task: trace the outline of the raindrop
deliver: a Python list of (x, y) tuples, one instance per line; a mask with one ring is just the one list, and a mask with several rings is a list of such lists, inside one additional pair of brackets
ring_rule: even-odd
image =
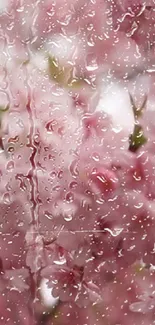
[(112, 17), (108, 17), (107, 21), (107, 25), (112, 25), (113, 21)]
[(91, 35), (88, 40), (87, 44), (89, 45), (87, 46), (94, 47), (95, 43), (93, 39), (92, 35)]
[(72, 215), (69, 214), (64, 216), (64, 220), (68, 222), (71, 221), (72, 221), (73, 218)]
[(92, 31), (94, 27), (94, 25), (93, 24), (89, 24), (87, 27), (88, 32), (89, 31)]
[(61, 179), (62, 179), (63, 175), (63, 171), (60, 171), (58, 174), (58, 178)]
[(104, 228), (104, 230), (108, 232), (114, 237), (116, 237), (120, 235), (123, 230), (123, 228), (116, 228), (112, 230), (108, 228)]
[(90, 72), (94, 71), (98, 69), (98, 66), (96, 65), (87, 65), (86, 69), (88, 69), (86, 70)]
[(85, 216), (84, 215), (80, 215), (79, 218), (79, 219), (84, 221), (85, 220)]
[(64, 256), (60, 256), (60, 259), (59, 260), (55, 260), (53, 263), (57, 265), (61, 265), (60, 266), (65, 264), (66, 262), (66, 260)]
[(66, 15), (65, 18), (64, 16), (62, 21), (58, 20), (57, 20), (60, 25), (64, 26), (68, 26), (70, 22), (71, 18), (71, 15)]
[(11, 202), (10, 194), (9, 193), (5, 193), (3, 196), (3, 203), (6, 204), (10, 204)]
[(89, 12), (88, 15), (90, 17), (94, 17), (95, 15), (95, 10), (94, 12), (93, 10)]
[(13, 21), (7, 26), (7, 30), (9, 31), (13, 30), (13, 29), (15, 25)]
[(77, 161), (75, 160), (71, 163), (70, 167), (70, 171), (73, 177), (77, 177), (79, 175), (77, 167)]
[(13, 161), (9, 161), (6, 168), (8, 169), (6, 170), (11, 172), (14, 168), (14, 162)]
[(112, 128), (113, 132), (117, 134), (121, 132), (122, 130), (122, 126), (120, 125), (116, 126), (118, 127), (114, 127)]
[(50, 176), (53, 180), (55, 178), (57, 174), (56, 173), (55, 171), (54, 171), (50, 173)]
[(53, 133), (57, 127), (58, 124), (56, 120), (52, 120), (48, 122), (45, 127), (46, 127), (48, 133)]
[(24, 12), (24, 6), (20, 6), (20, 7), (15, 10), (18, 12)]
[(39, 135), (37, 134), (35, 135), (34, 136), (34, 145), (38, 146), (40, 142), (39, 139)]
[(140, 202), (139, 203), (134, 205), (135, 208), (139, 209), (143, 207), (144, 203)]
[(127, 37), (132, 37), (138, 28), (138, 24), (134, 21), (131, 27), (131, 30), (127, 33)]
[(140, 181), (142, 179), (140, 175), (136, 174), (138, 173), (136, 171), (133, 175), (133, 176), (136, 181)]
[(74, 198), (74, 196), (72, 192), (68, 192), (66, 195), (66, 201), (69, 202), (73, 202)]
[[(60, 191), (60, 186), (55, 186), (55, 188), (54, 186), (52, 190), (57, 192)], [(47, 189), (48, 191), (48, 188)]]
[(52, 220), (53, 219), (53, 215), (47, 211), (45, 211), (45, 216), (47, 219)]
[(9, 154), (10, 153), (14, 152), (14, 147), (12, 146), (11, 145), (8, 149)]
[(70, 183), (70, 189), (75, 189), (77, 186), (78, 185), (76, 181), (75, 183), (74, 181)]
[(94, 161), (98, 162), (100, 159), (99, 155), (96, 153), (94, 153), (92, 157)]
[(17, 173), (16, 178), (20, 183), (20, 189), (24, 191), (28, 190), (27, 189), (27, 188), (24, 177), (23, 175), (18, 175)]
[(22, 221), (21, 220), (18, 224), (19, 227), (23, 227), (24, 226), (24, 222)]

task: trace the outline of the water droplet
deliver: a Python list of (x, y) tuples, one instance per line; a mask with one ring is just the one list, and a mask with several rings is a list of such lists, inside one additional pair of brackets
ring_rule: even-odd
[(22, 221), (21, 220), (18, 224), (19, 227), (23, 227), (24, 226), (24, 222)]
[(71, 221), (72, 221), (73, 218), (72, 215), (69, 214), (64, 216), (64, 220), (68, 222)]
[(60, 171), (58, 174), (58, 178), (61, 179), (62, 179), (63, 175), (63, 171)]
[(100, 159), (99, 155), (96, 153), (94, 153), (92, 157), (94, 161), (98, 162)]
[(140, 203), (134, 205), (135, 208), (140, 209), (142, 206), (143, 208), (144, 203), (140, 202), (142, 203), (138, 202)]
[(87, 27), (88, 32), (89, 31), (92, 31), (94, 29), (94, 25), (93, 24), (89, 24)]
[(85, 216), (84, 215), (80, 215), (79, 218), (79, 219), (84, 221), (85, 220)]
[(61, 257), (60, 260), (55, 260), (53, 263), (57, 265), (61, 265), (60, 266), (66, 263), (66, 261), (65, 257)]
[(116, 237), (120, 235), (120, 234), (123, 230), (123, 228), (114, 228), (113, 230), (109, 228), (104, 228), (104, 230), (108, 232), (114, 237)]
[(33, 138), (34, 144), (34, 145), (38, 146), (40, 142), (39, 139), (39, 135), (37, 134), (35, 135), (34, 136), (34, 140)]
[(138, 24), (134, 21), (129, 32), (127, 33), (127, 37), (132, 37), (138, 28)]
[(91, 59), (88, 55), (87, 59), (87, 63), (86, 67), (87, 71), (92, 72), (98, 69), (98, 65), (95, 59)]
[(18, 180), (19, 180), (20, 184), (20, 189), (24, 191), (28, 190), (27, 189), (26, 180), (23, 175), (21, 175), (17, 174), (15, 178)]
[(45, 216), (47, 219), (52, 220), (53, 219), (53, 215), (47, 211), (45, 211)]
[(89, 17), (94, 17), (95, 15), (95, 11), (91, 10), (88, 14)]
[(114, 127), (112, 128), (113, 132), (117, 134), (121, 132), (122, 130), (122, 126), (120, 125), (116, 126), (118, 127)]
[(58, 174), (54, 171), (50, 173), (50, 176), (53, 180), (56, 176)]
[(14, 147), (10, 146), (8, 149), (8, 152), (12, 153), (13, 151), (14, 153)]
[(140, 175), (139, 176), (137, 172), (134, 172), (133, 176), (136, 181), (141, 181), (141, 179), (142, 179)]
[(87, 46), (94, 47), (95, 43), (93, 39), (92, 34), (88, 39), (87, 44), (89, 45)]
[(66, 201), (69, 202), (73, 202), (74, 198), (74, 196), (72, 192), (68, 192), (66, 195)]
[(7, 168), (7, 171), (11, 172), (14, 168), (14, 162), (13, 161), (9, 161), (6, 168)]
[(78, 185), (76, 181), (75, 183), (74, 181), (70, 183), (70, 189), (75, 189), (77, 186)]
[(10, 194), (9, 193), (5, 193), (3, 196), (3, 203), (6, 204), (10, 204), (11, 202)]
[(107, 17), (107, 23), (108, 25), (112, 25), (113, 21), (112, 17)]
[(48, 133), (52, 133), (56, 131), (56, 129), (58, 126), (58, 124), (56, 120), (52, 120), (50, 121), (46, 124), (46, 128)]
[(62, 265), (66, 263), (66, 259), (64, 255), (64, 249), (61, 247), (59, 247), (58, 254), (58, 259), (53, 262), (57, 265)]
[(70, 171), (73, 177), (77, 177), (79, 174), (77, 167), (77, 161), (75, 160), (71, 163), (70, 167)]
[[(60, 191), (60, 186), (56, 186), (55, 187), (54, 186), (52, 190), (54, 191), (58, 191), (56, 192)], [(47, 190), (48, 190), (48, 189), (47, 188)]]

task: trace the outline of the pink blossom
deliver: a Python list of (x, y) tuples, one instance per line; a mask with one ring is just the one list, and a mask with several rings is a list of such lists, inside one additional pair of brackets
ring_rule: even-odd
[[(66, 318), (60, 322), (65, 324), (67, 317), (71, 322), (85, 324), (132, 325), (151, 325), (155, 323), (154, 312), (155, 301), (154, 292), (154, 263), (155, 249), (154, 238), (155, 216), (155, 200), (154, 187), (155, 183), (154, 144), (155, 127), (154, 116), (154, 24), (154, 2), (122, 0), (114, 1), (101, 0), (79, 1), (47, 1), (12, 0), (2, 6), (0, 12), (0, 178), (0, 293), (0, 325), (18, 323), (25, 325), (36, 324), (40, 321), (40, 314), (46, 310), (40, 291), (42, 280), (47, 279), (51, 294), (58, 299), (60, 311), (65, 313)], [(126, 124), (108, 114), (112, 111), (107, 96), (112, 96), (114, 111), (127, 106)], [(71, 307), (79, 318), (79, 322), (74, 318)], [(114, 100), (122, 96), (122, 101)]]

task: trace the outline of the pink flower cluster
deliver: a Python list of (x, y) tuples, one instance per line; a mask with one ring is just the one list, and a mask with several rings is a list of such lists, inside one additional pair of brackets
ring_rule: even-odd
[[(42, 279), (47, 279), (52, 295), (64, 303), (62, 310), (67, 316), (60, 323), (68, 324), (67, 312), (74, 319), (73, 310), (79, 315), (80, 324), (86, 324), (88, 316), (84, 313), (90, 314), (89, 324), (128, 325), (155, 325), (155, 132), (155, 78), (154, 74), (155, 36), (155, 0), (129, 0), (47, 0), (43, 1), (15, 0), (0, 3), (0, 169), (0, 293), (0, 325), (10, 325), (17, 324), (28, 325), (38, 324), (39, 314), (44, 308), (40, 290)], [(101, 99), (105, 84), (116, 85), (121, 89), (121, 98), (125, 98), (124, 109), (128, 108), (126, 118), (131, 117), (135, 121), (128, 128), (115, 125), (112, 117), (106, 113), (105, 104)], [(94, 320), (94, 309), (98, 311)], [(69, 302), (67, 309), (64, 302)]]

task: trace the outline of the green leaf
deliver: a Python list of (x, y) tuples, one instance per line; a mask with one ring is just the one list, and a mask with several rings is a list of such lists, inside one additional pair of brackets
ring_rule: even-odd
[(142, 262), (136, 262), (133, 266), (133, 270), (134, 270), (136, 274), (140, 274), (141, 273), (143, 275), (146, 269), (146, 265), (141, 263)]
[(70, 80), (68, 80), (67, 85), (68, 87), (72, 89), (76, 89), (80, 88), (84, 85), (84, 81), (83, 80), (79, 78), (79, 79), (74, 78)]
[(52, 80), (60, 85), (60, 86), (68, 88), (75, 89), (79, 88), (83, 86), (85, 82), (84, 81), (82, 78), (74, 77), (73, 74), (73, 68), (71, 67), (61, 67), (58, 62), (54, 57), (49, 56), (48, 59), (48, 69), (49, 75), (51, 79)]
[(142, 107), (137, 107), (135, 104), (134, 100), (131, 94), (129, 93), (130, 100), (132, 107), (135, 119), (136, 120), (142, 116), (143, 112), (146, 107), (147, 99), (147, 95), (145, 95), (143, 102), (141, 106)]
[(25, 66), (29, 64), (30, 60), (31, 59), (28, 59), (22, 62), (24, 63), (21, 63)]
[(63, 84), (64, 80), (65, 72), (64, 74), (64, 69), (60, 67), (59, 67), (58, 63), (54, 57), (50, 57), (49, 55), (48, 60), (48, 65), (50, 78), (56, 82), (60, 84)]
[(147, 142), (147, 138), (144, 136), (142, 127), (138, 124), (135, 124), (134, 130), (132, 135), (130, 135), (129, 140), (129, 150), (133, 152), (135, 152), (143, 145)]
[(9, 107), (9, 105), (8, 105), (5, 107), (0, 105), (0, 129), (2, 126), (2, 120), (4, 113), (8, 111)]
[(4, 112), (8, 111), (9, 107), (9, 105), (8, 105), (5, 107), (0, 105), (0, 113), (4, 113)]

